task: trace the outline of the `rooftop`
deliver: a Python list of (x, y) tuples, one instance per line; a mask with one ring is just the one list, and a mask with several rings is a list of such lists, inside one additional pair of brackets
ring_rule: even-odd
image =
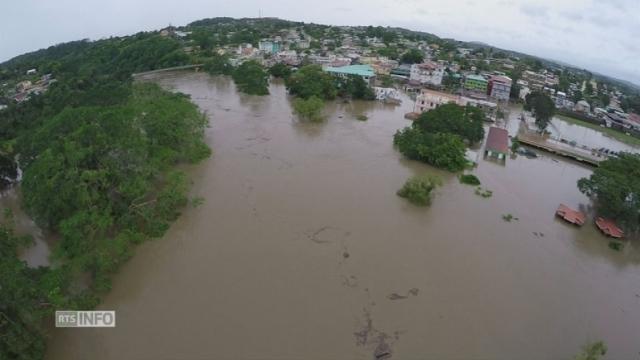
[(486, 143), (486, 149), (498, 152), (507, 153), (508, 151), (508, 133), (506, 129), (494, 127), (490, 127)]
[(467, 75), (466, 78), (467, 80), (484, 81), (486, 82), (487, 81), (483, 76), (479, 75), (471, 74), (472, 75)]
[(329, 66), (324, 68), (324, 70), (331, 73), (352, 75), (363, 76), (371, 77), (375, 75), (374, 69), (369, 65), (348, 65), (350, 66), (334, 67)]

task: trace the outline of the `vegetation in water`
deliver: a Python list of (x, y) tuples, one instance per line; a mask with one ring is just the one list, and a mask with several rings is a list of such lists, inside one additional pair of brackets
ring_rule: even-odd
[(607, 353), (608, 349), (604, 342), (600, 341), (590, 343), (584, 346), (581, 353), (580, 353), (574, 357), (574, 360), (600, 360)]
[(397, 193), (398, 196), (405, 198), (414, 205), (423, 206), (430, 205), (432, 198), (432, 192), (437, 186), (441, 185), (441, 181), (439, 178), (431, 176), (416, 176), (409, 179)]
[(464, 184), (472, 185), (476, 186), (481, 184), (480, 180), (474, 175), (472, 174), (463, 174), (459, 176), (459, 178), (460, 182)]
[(269, 75), (259, 63), (253, 60), (250, 60), (243, 63), (235, 69), (233, 70), (232, 77), (239, 90), (247, 94), (256, 95), (269, 95), (268, 86)]
[(535, 122), (540, 131), (544, 131), (547, 127), (555, 113), (555, 105), (552, 99), (545, 93), (538, 91), (534, 91), (526, 96), (525, 100), (524, 109), (533, 113), (535, 118)]
[(203, 66), (204, 70), (213, 75), (231, 75), (233, 72), (233, 67), (230, 62), (226, 55), (219, 55), (215, 53), (205, 61)]
[(313, 96), (306, 99), (301, 98), (297, 98), (293, 100), (293, 106), (294, 110), (300, 117), (300, 118), (316, 122), (323, 120), (322, 111), (324, 105), (324, 101), (320, 98)]
[(594, 199), (596, 210), (599, 215), (612, 219), (625, 230), (630, 233), (640, 231), (640, 154), (620, 153), (617, 157), (613, 157), (601, 162), (589, 177), (578, 180), (578, 187), (581, 192)]
[(334, 99), (337, 95), (337, 90), (333, 76), (324, 71), (320, 65), (307, 65), (302, 67), (288, 78), (285, 83), (289, 93), (303, 99), (307, 99), (314, 96), (321, 99), (328, 100)]
[(516, 153), (520, 146), (520, 142), (517, 137), (513, 137), (511, 141), (511, 149), (512, 153)]
[(493, 193), (492, 191), (487, 189), (483, 189), (482, 187), (477, 187), (475, 191), (475, 194), (484, 198), (489, 198), (491, 197)]
[(482, 140), (484, 136), (484, 131), (482, 123), (484, 116), (480, 109), (469, 107), (462, 107), (455, 104), (445, 104), (423, 114), (410, 126), (398, 131), (394, 136), (394, 144), (403, 155), (410, 159), (423, 161), (427, 163), (453, 172), (462, 170), (466, 167), (468, 162), (465, 157), (466, 147), (463, 140), (473, 143)]
[(283, 63), (277, 63), (275, 64), (269, 68), (269, 73), (273, 76), (277, 78), (279, 78), (288, 79), (292, 72), (289, 66), (288, 66)]
[(368, 120), (368, 117), (366, 115), (362, 114), (356, 116), (356, 119), (360, 121), (364, 121)]
[(513, 221), (517, 221), (520, 219), (516, 217), (509, 213), (508, 214), (504, 214), (502, 215), (502, 219), (507, 222), (511, 222), (513, 219)]
[(624, 248), (624, 243), (623, 243), (619, 241), (611, 241), (608, 243), (608, 247), (616, 251), (622, 251)]
[[(152, 84), (131, 83), (131, 73), (189, 64), (191, 60), (176, 39), (162, 37), (156, 33), (141, 33), (131, 37), (67, 43), (24, 55), (2, 64), (4, 74), (24, 74), (27, 69), (36, 68), (43, 73), (52, 73), (57, 82), (50, 85), (48, 91), (20, 104), (12, 103), (2, 113), (0, 132), (0, 152), (9, 163), (0, 162), (3, 177), (15, 169), (15, 159), (19, 158), (23, 175), (21, 189), (25, 210), (43, 228), (59, 236), (51, 252), (57, 266), (32, 268), (18, 258), (18, 251), (29, 243), (28, 239), (16, 236), (7, 222), (0, 227), (0, 348), (0, 359), (39, 359), (43, 357), (45, 346), (45, 319), (50, 319), (56, 309), (91, 309), (99, 303), (101, 295), (110, 289), (110, 277), (132, 254), (133, 246), (147, 239), (161, 236), (187, 202), (187, 182), (184, 174), (174, 170), (176, 164), (198, 161), (210, 155), (210, 149), (204, 142), (204, 129), (208, 121), (186, 96), (165, 91)], [(88, 283), (81, 288), (77, 285), (88, 275)]]

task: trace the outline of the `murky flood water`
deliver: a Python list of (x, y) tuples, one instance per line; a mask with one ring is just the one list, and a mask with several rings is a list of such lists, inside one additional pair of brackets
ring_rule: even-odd
[(46, 266), (50, 265), (49, 257), (50, 253), (50, 243), (53, 242), (52, 238), (47, 236), (24, 211), (21, 206), (20, 186), (14, 186), (0, 191), (0, 211), (10, 210), (13, 220), (13, 227), (17, 235), (29, 235), (33, 240), (32, 246), (21, 250), (19, 256), (23, 260), (31, 267)]
[[(586, 342), (601, 339), (610, 347), (609, 359), (640, 359), (640, 253), (630, 245), (621, 253), (613, 251), (591, 223), (577, 229), (554, 218), (554, 212), (560, 202), (576, 207), (588, 205), (588, 200), (576, 189), (576, 180), (591, 173), (588, 167), (550, 157), (508, 159), (505, 166), (481, 160), (476, 172), (493, 197), (486, 199), (474, 194), (474, 188), (460, 184), (455, 176), (403, 158), (391, 145), (394, 131), (409, 124), (402, 116), (413, 107), (409, 101), (398, 107), (362, 102), (328, 104), (325, 124), (299, 123), (292, 114), (283, 85), (272, 85), (270, 97), (239, 96), (231, 80), (194, 73), (155, 74), (156, 82), (187, 94), (211, 117), (211, 128), (206, 132), (215, 156), (188, 170), (194, 179), (192, 195), (206, 198), (202, 206), (187, 208), (163, 238), (143, 245), (115, 277), (113, 289), (99, 308), (117, 311), (116, 329), (56, 329), (49, 343), (48, 359), (367, 359), (390, 353), (394, 359), (568, 359)], [(394, 194), (409, 176), (434, 172), (445, 179), (430, 208), (416, 208)], [(509, 212), (519, 219), (508, 223), (501, 218)], [(354, 117), (363, 112), (370, 118), (363, 123)]]

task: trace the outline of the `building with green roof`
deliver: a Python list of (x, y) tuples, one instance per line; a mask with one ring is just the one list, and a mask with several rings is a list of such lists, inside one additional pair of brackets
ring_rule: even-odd
[(465, 77), (464, 88), (467, 90), (472, 90), (481, 92), (485, 95), (487, 92), (488, 84), (488, 80), (482, 76), (478, 75), (468, 75)]
[(370, 82), (375, 77), (375, 73), (373, 68), (369, 65), (347, 65), (349, 66), (335, 67), (330, 66), (324, 67), (325, 71), (332, 74), (343, 77), (351, 75), (359, 76), (363, 78), (366, 82)]

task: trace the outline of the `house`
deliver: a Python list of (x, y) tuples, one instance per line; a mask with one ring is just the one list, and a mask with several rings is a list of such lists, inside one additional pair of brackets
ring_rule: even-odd
[(16, 87), (16, 91), (20, 93), (28, 90), (32, 87), (32, 82), (27, 80), (26, 81), (22, 81), (17, 84)]
[(385, 87), (372, 87), (375, 93), (376, 99), (388, 103), (398, 104), (401, 102), (400, 93), (395, 88)]
[(280, 44), (278, 41), (266, 40), (261, 40), (258, 45), (259, 50), (263, 51), (270, 54), (272, 53), (276, 53), (280, 51)]
[(364, 80), (369, 83), (375, 78), (375, 73), (373, 69), (370, 65), (347, 65), (349, 66), (333, 67), (329, 66), (322, 68), (327, 72), (340, 77), (344, 77), (352, 75), (359, 76)]
[(573, 224), (580, 226), (584, 224), (586, 218), (585, 214), (579, 211), (573, 209), (561, 203), (556, 211), (556, 215), (562, 218), (566, 221)]
[(397, 77), (407, 79), (410, 77), (411, 70), (410, 65), (404, 64), (402, 64), (395, 68), (391, 69), (390, 74)]
[(590, 111), (590, 106), (588, 102), (584, 100), (579, 100), (575, 105), (574, 109), (576, 112), (589, 113)]
[(34, 69), (30, 69), (26, 71), (26, 75), (32, 75), (37, 73), (37, 69), (33, 68)]
[(489, 157), (494, 158), (498, 160), (506, 160), (508, 152), (508, 133), (506, 129), (494, 127), (490, 127), (486, 142), (485, 147), (484, 153), (485, 157)]
[(473, 90), (478, 91), (484, 94), (487, 94), (488, 82), (483, 76), (479, 75), (472, 75), (474, 74), (465, 76), (464, 88), (467, 90)]
[(624, 232), (611, 220), (600, 217), (598, 217), (595, 222), (597, 227), (606, 235), (615, 238), (621, 238), (624, 236)]
[(489, 79), (488, 86), (488, 93), (491, 97), (500, 101), (508, 101), (510, 97), (512, 83), (512, 79), (506, 76), (500, 75), (491, 75)]
[(439, 86), (442, 82), (443, 77), (444, 73), (444, 68), (441, 64), (434, 62), (429, 61), (424, 63), (411, 65), (410, 72), (410, 81), (421, 84), (427, 84)]
[(414, 107), (414, 112), (420, 113), (432, 110), (436, 108), (437, 106), (448, 103), (454, 103), (458, 104), (460, 101), (460, 96), (456, 95), (432, 90), (428, 89), (422, 89), (420, 93), (416, 97), (416, 101)]

